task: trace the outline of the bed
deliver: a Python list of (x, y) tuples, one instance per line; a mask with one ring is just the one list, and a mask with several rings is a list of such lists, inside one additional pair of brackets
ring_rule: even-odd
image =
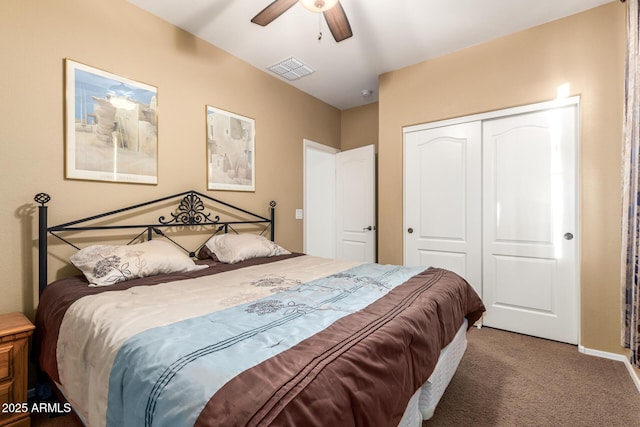
[[(34, 347), (40, 368), (83, 423), (90, 426), (271, 425), (415, 426), (431, 416), (466, 347), (466, 331), (485, 311), (480, 298), (463, 278), (444, 269), (359, 263), (321, 258), (287, 251), (275, 242), (275, 202), (270, 203), (268, 217), (252, 213), (193, 190), (55, 226), (47, 226), (48, 195), (41, 193), (35, 199), (39, 204), (39, 230), (40, 300), (36, 316)], [(84, 273), (47, 283), (48, 240), (57, 238), (78, 248), (71, 261)], [(140, 230), (126, 245), (94, 244), (79, 249), (65, 234)], [(132, 212), (174, 200), (179, 202), (170, 214), (150, 223), (113, 224), (111, 217), (132, 217)], [(184, 230), (204, 232), (204, 239), (194, 250), (187, 249), (176, 238)], [(219, 213), (208, 209), (219, 209), (232, 218), (222, 220)], [(258, 233), (237, 232), (244, 227)]]

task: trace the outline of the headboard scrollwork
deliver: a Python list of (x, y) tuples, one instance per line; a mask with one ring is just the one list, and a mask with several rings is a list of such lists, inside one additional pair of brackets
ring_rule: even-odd
[(220, 217), (216, 215), (212, 221), (211, 218), (212, 213), (205, 213), (205, 206), (201, 198), (196, 193), (189, 193), (181, 200), (177, 209), (179, 213), (171, 213), (172, 219), (165, 222), (165, 216), (159, 217), (159, 222), (166, 225), (174, 224), (189, 225), (197, 225), (203, 223), (212, 222), (216, 223), (220, 221)]
[[(236, 225), (247, 224), (264, 225), (263, 234), (270, 229), (270, 240), (275, 240), (275, 201), (269, 202), (270, 217), (268, 218), (192, 190), (145, 202), (66, 223), (48, 227), (47, 216), (48, 204), (52, 198), (46, 193), (35, 194), (34, 201), (39, 204), (38, 209), (39, 214), (38, 239), (39, 291), (43, 291), (47, 284), (48, 235), (53, 236), (77, 249), (78, 247), (57, 233), (72, 231), (134, 229), (143, 230), (128, 243), (134, 242), (146, 232), (148, 241), (152, 239), (154, 234), (165, 237), (193, 257), (204, 244), (203, 242), (195, 251), (188, 250), (172, 239), (163, 232), (163, 228), (186, 226), (207, 226), (213, 228), (213, 235), (221, 231), (226, 233)], [(163, 215), (159, 217), (157, 223), (103, 225), (91, 224), (96, 220), (109, 218), (115, 215), (172, 200), (179, 199), (177, 206), (168, 216)], [(207, 203), (216, 205), (219, 209), (225, 208), (236, 214), (241, 214), (249, 219), (222, 221), (219, 215), (207, 211)]]

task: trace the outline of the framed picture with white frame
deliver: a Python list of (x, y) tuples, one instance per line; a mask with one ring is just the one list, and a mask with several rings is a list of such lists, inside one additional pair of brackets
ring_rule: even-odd
[(207, 189), (212, 190), (255, 191), (255, 120), (241, 115), (207, 105), (206, 110), (207, 136)]
[(157, 154), (158, 148), (157, 115), (157, 88), (150, 85), (126, 78), (67, 59), (65, 59), (65, 176), (69, 179), (76, 179), (149, 184), (157, 184)]

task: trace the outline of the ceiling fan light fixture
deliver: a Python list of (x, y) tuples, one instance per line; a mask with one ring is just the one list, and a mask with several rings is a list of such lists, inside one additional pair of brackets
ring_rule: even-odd
[(323, 12), (330, 9), (335, 6), (338, 2), (338, 0), (299, 0), (305, 8), (313, 12)]

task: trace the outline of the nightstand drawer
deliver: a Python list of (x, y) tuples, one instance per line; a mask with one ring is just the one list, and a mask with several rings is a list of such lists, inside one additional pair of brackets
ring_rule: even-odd
[(8, 344), (0, 345), (0, 382), (11, 378), (13, 369), (12, 367), (13, 355), (13, 343)]
[(14, 401), (13, 390), (13, 382), (6, 382), (4, 383), (0, 383), (0, 405), (13, 402)]
[(0, 314), (0, 403), (4, 411), (0, 411), (0, 427), (24, 427), (30, 425), (30, 418), (27, 408), (23, 406), (27, 401), (28, 359), (28, 340), (33, 331), (34, 327), (22, 313)]

